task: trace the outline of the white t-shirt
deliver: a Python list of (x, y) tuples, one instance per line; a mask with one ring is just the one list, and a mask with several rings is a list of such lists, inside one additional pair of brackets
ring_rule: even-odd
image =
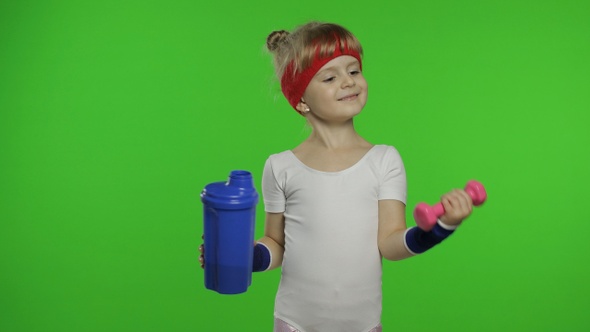
[(382, 298), (381, 285), (382, 265), (377, 239), (378, 231), (378, 200), (393, 199), (406, 203), (406, 174), (400, 155), (394, 147), (376, 144), (361, 160), (349, 168), (338, 172), (322, 172), (306, 166), (290, 150), (269, 157), (264, 168), (262, 187), (265, 210), (272, 213), (285, 213), (285, 249), (282, 267), (282, 276), (275, 304), (275, 316), (304, 332), (320, 331), (324, 332), (367, 331), (380, 323)]

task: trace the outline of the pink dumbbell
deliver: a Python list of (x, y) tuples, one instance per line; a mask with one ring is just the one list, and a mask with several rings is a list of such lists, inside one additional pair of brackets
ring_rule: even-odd
[[(445, 213), (443, 205), (439, 202), (432, 207), (425, 203), (419, 203), (415, 208), (413, 214), (415, 220), (418, 226), (423, 230), (428, 231), (432, 229), (436, 223), (438, 218)], [(473, 205), (478, 206), (484, 203), (487, 197), (485, 189), (483, 185), (477, 181), (472, 180), (467, 183), (464, 189), (468, 195), (472, 198)]]

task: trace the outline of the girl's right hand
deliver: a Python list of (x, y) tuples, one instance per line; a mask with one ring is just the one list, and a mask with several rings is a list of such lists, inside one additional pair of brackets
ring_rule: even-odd
[[(205, 269), (204, 268), (204, 244), (201, 244), (199, 247), (200, 254), (199, 259), (200, 265), (201, 263), (201, 268)], [(201, 238), (204, 239), (204, 237)]]

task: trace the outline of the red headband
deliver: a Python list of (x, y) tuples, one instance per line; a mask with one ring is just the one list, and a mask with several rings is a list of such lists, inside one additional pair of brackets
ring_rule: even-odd
[(281, 79), (281, 87), (283, 93), (292, 107), (297, 110), (296, 107), (300, 101), (308, 85), (317, 72), (327, 63), (333, 59), (345, 55), (349, 55), (355, 57), (363, 69), (359, 53), (346, 47), (342, 50), (337, 46), (332, 55), (320, 58), (319, 46), (311, 65), (303, 71), (294, 73), (294, 61), (290, 62), (286, 68)]

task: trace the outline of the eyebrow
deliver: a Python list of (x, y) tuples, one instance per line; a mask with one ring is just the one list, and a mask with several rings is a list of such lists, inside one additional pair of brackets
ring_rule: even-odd
[[(334, 70), (336, 66), (332, 66), (325, 68), (317, 72), (316, 75), (320, 74), (327, 71)], [(353, 65), (355, 65), (359, 64), (359, 61), (357, 59), (353, 59), (355, 60), (352, 60), (347, 64), (344, 66), (347, 68)]]

